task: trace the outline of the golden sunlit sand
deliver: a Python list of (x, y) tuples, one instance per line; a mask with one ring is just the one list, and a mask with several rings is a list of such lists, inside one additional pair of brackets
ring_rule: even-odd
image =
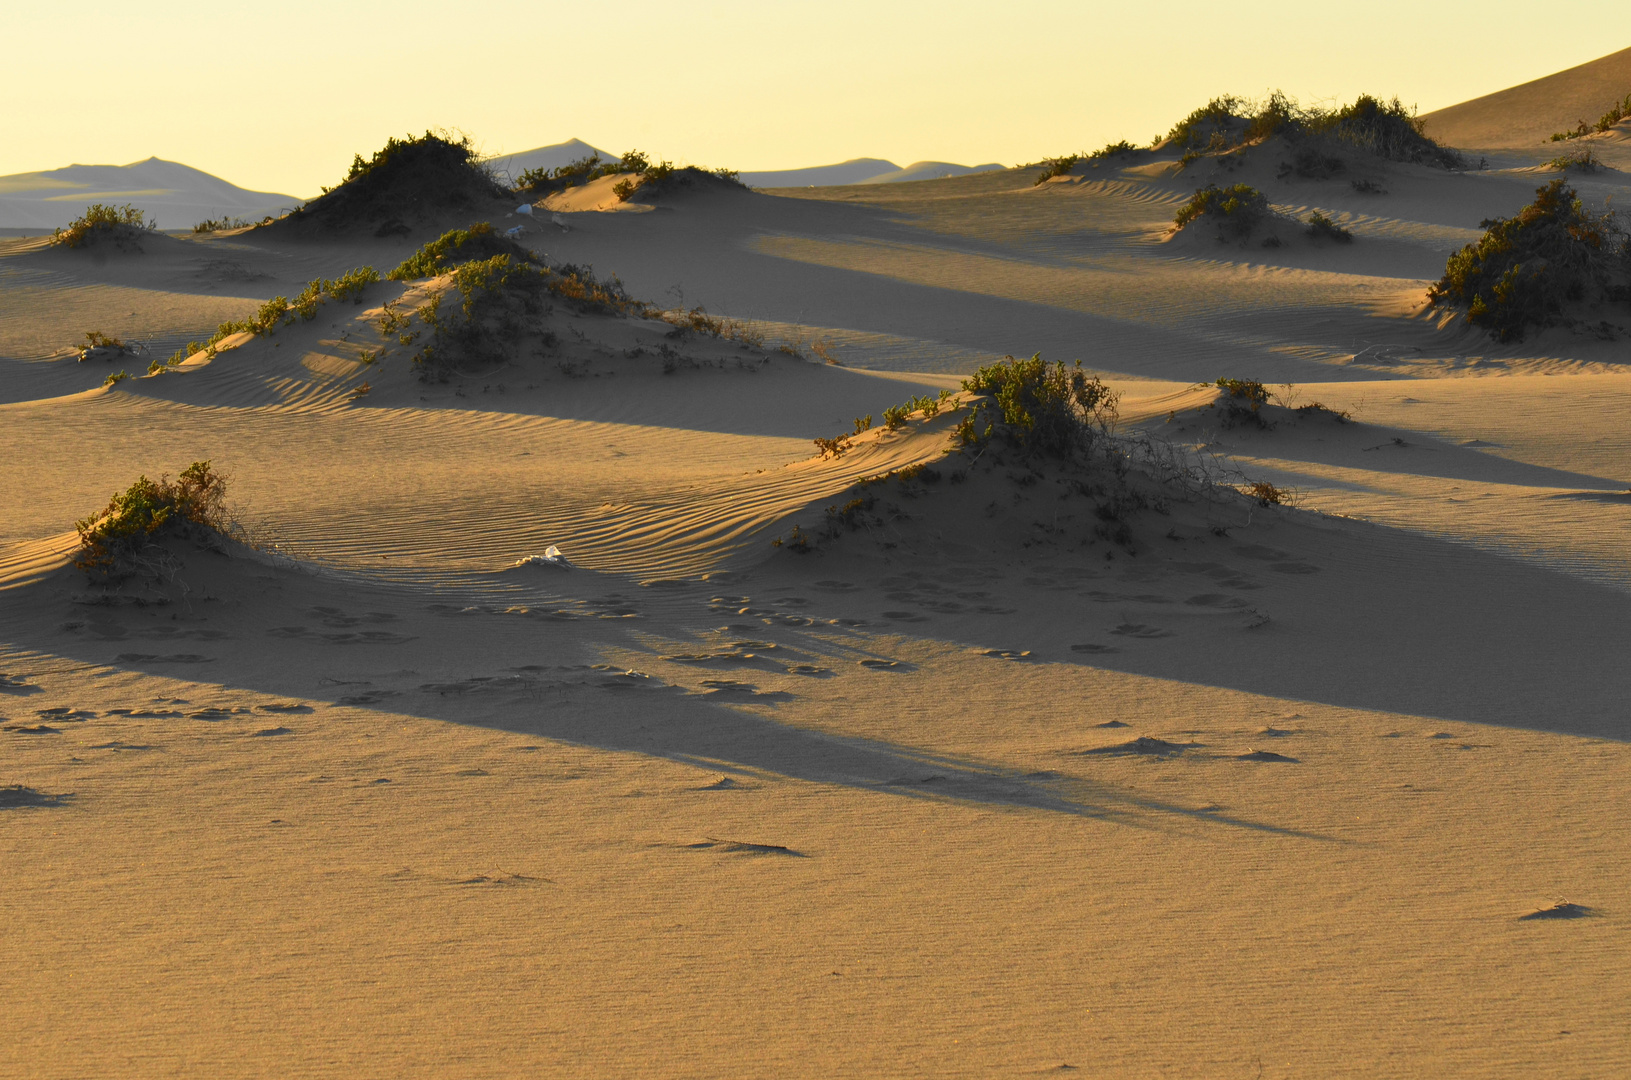
[[(1612, 1076), (1627, 1067), (1631, 650), (1631, 310), (1610, 300), (1503, 341), (1427, 295), (1452, 255), (1561, 174), (1591, 209), (1631, 194), (1622, 166), (1561, 173), (1496, 130), (1455, 167), (1343, 150), (1335, 166), (1284, 132), (1191, 154), (1180, 140), (1074, 161), (1043, 182), (1035, 165), (921, 182), (754, 191), (702, 170), (615, 172), (526, 201), (476, 174), (375, 168), (271, 225), (66, 246), (38, 236), (0, 242), (0, 755), (6, 1076), (141, 1076)], [(227, 480), (226, 520), (141, 534), (110, 576), (75, 566), (110, 494), (204, 461)], [(979, 382), (1010, 354), (1083, 364), (1063, 450), (1011, 423)], [(1238, 236), (1217, 212), (1176, 229), (1178, 210), (1205, 184), (1261, 190), (1264, 216)], [(444, 231), (480, 224), (465, 257), (388, 275)], [(1428, 134), (1489, 120), (1471, 104), (1429, 117)], [(1523, 125), (1573, 124), (1526, 97)], [(1592, 138), (1613, 162), (1624, 130)]]

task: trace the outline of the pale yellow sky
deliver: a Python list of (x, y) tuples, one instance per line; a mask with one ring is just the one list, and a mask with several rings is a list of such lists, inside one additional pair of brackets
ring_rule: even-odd
[(1216, 93), (1259, 95), (1276, 86), (1306, 101), (1395, 94), (1426, 111), (1580, 64), (1631, 44), (1631, 29), (1612, 39), (1591, 29), (1625, 27), (1623, 0), (1583, 0), (1537, 27), (1534, 0), (1427, 4), (1382, 0), (1346, 5), (1276, 2), (1118, 4), (1057, 0), (895, 2), (874, 0), (567, 3), (296, 0), (275, 5), (171, 0), (139, 5), (93, 0), (72, 5), (15, 5), (9, 10), (0, 85), (0, 175), (84, 163), (125, 163), (155, 155), (193, 165), (245, 187), (307, 197), (344, 174), (354, 152), (370, 153), (388, 136), (443, 126), (468, 131), (487, 152), (513, 152), (577, 137), (614, 152), (636, 147), (676, 161), (753, 170), (809, 166), (863, 156), (1013, 164), (1127, 138), (1143, 142)]

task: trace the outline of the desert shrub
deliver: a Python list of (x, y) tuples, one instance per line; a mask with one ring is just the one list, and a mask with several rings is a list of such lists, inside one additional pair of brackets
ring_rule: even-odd
[(1244, 485), (1243, 493), (1256, 500), (1264, 507), (1275, 505), (1285, 505), (1291, 501), (1291, 492), (1281, 488), (1267, 481), (1258, 481)]
[(1631, 94), (1627, 94), (1625, 98), (1613, 106), (1592, 126), (1580, 119), (1577, 128), (1567, 131), (1555, 133), (1550, 136), (1551, 141), (1563, 141), (1583, 137), (1594, 132), (1598, 133), (1605, 132), (1627, 118), (1631, 118)]
[(105, 509), (75, 523), (80, 542), (74, 564), (97, 580), (109, 582), (142, 567), (144, 551), (156, 540), (167, 535), (214, 540), (241, 535), (224, 506), (227, 481), (205, 460), (192, 463), (174, 482), (163, 476), (155, 482), (143, 475), (125, 491), (113, 495)]
[(910, 403), (905, 403), (900, 405), (889, 407), (884, 410), (882, 416), (884, 428), (889, 431), (894, 431), (904, 427), (910, 415), (913, 410)]
[(1571, 151), (1548, 162), (1550, 168), (1560, 171), (1574, 170), (1587, 173), (1595, 173), (1604, 165), (1596, 156), (1592, 147), (1586, 147)]
[(89, 206), (81, 216), (73, 220), (66, 229), (58, 228), (53, 231), (50, 243), (76, 249), (90, 245), (108, 238), (121, 248), (128, 244), (135, 246), (142, 234), (156, 230), (156, 221), (147, 217), (144, 212), (130, 204), (119, 207), (108, 204), (95, 203)]
[(1179, 227), (1183, 228), (1202, 216), (1207, 216), (1217, 224), (1220, 236), (1227, 234), (1243, 237), (1269, 215), (1267, 198), (1258, 189), (1242, 183), (1224, 189), (1210, 183), (1198, 190), (1178, 212), (1174, 220)]
[(1386, 102), (1366, 93), (1350, 104), (1336, 109), (1306, 108), (1277, 90), (1260, 103), (1228, 95), (1214, 99), (1175, 125), (1167, 138), (1185, 153), (1185, 164), (1204, 153), (1221, 153), (1278, 135), (1294, 141), (1315, 137), (1350, 146), (1386, 159), (1455, 168), (1462, 163), (1458, 155), (1426, 137), (1422, 120), (1396, 98)]
[(615, 170), (615, 163), (605, 161), (597, 154), (591, 154), (551, 170), (542, 168), (524, 171), (516, 184), (516, 190), (538, 195), (545, 195), (585, 184)]
[(641, 169), (621, 171), (633, 171), (637, 174), (621, 181), (612, 188), (619, 201), (626, 201), (638, 191), (651, 198), (672, 193), (680, 189), (713, 186), (723, 183), (745, 188), (735, 170), (723, 169), (708, 170), (693, 166), (676, 166), (666, 160), (653, 163), (647, 162)]
[(222, 322), (211, 337), (203, 342), (190, 342), (164, 362), (164, 367), (173, 367), (193, 354), (202, 351), (213, 358), (221, 341), (238, 333), (248, 333), (258, 336), (272, 336), (280, 326), (287, 325), (297, 318), (308, 321), (314, 317), (321, 306), (329, 300), (350, 299), (360, 304), (360, 295), (367, 286), (380, 280), (378, 273), (373, 267), (360, 267), (349, 271), (336, 281), (320, 278), (309, 282), (293, 301), (281, 295), (270, 298), (249, 318)]
[(1330, 218), (1319, 211), (1314, 211), (1307, 222), (1307, 235), (1316, 239), (1325, 239), (1343, 243), (1350, 243), (1354, 240), (1351, 231), (1339, 225)]
[(404, 235), (411, 231), (405, 220), (474, 207), (490, 200), (512, 197), (478, 158), (469, 137), (428, 131), (421, 137), (392, 138), (368, 160), (357, 154), (346, 176), (338, 186), (323, 188), (323, 194), (271, 224), (281, 230), (308, 231), (343, 231), (372, 228), (375, 236)]
[[(762, 347), (765, 342), (762, 334), (737, 320), (711, 316), (700, 306), (688, 310), (674, 309), (656, 312), (655, 317), (673, 326), (681, 333), (699, 333), (726, 340), (732, 340), (751, 347)], [(819, 342), (816, 347), (819, 351)]]
[(1088, 158), (1095, 161), (1104, 160), (1136, 152), (1140, 149), (1124, 139), (1113, 143), (1108, 144), (1104, 147), (1089, 154)]
[(1228, 94), (1213, 99), (1204, 106), (1195, 110), (1171, 129), (1168, 137), (1174, 145), (1187, 150), (1199, 150), (1212, 144), (1214, 136), (1219, 135), (1232, 142), (1250, 121), (1243, 111), (1251, 106), (1244, 100)]
[(824, 458), (838, 458), (853, 446), (849, 435), (842, 435), (832, 438), (814, 438), (814, 443), (820, 456)]
[(130, 377), (128, 371), (122, 370), (116, 373), (112, 373), (105, 377), (103, 384), (103, 388), (109, 388)]
[(352, 300), (354, 304), (361, 303), (361, 295), (368, 285), (380, 282), (379, 273), (372, 266), (352, 269), (335, 281), (326, 283), (329, 296), (336, 301)]
[(1244, 423), (1249, 423), (1260, 428), (1268, 428), (1268, 422), (1261, 416), (1261, 408), (1269, 401), (1269, 393), (1262, 382), (1229, 378), (1220, 378), (1213, 384), (1224, 393), (1217, 404), (1222, 406), (1222, 422), (1225, 427), (1232, 427)]
[(1424, 122), (1396, 98), (1387, 102), (1363, 93), (1351, 104), (1330, 112), (1313, 112), (1305, 123), (1305, 130), (1315, 134), (1322, 134), (1372, 154), (1389, 160), (1455, 168), (1462, 164), (1460, 156), (1424, 135)]
[(1487, 231), (1479, 243), (1467, 245), (1449, 259), (1444, 276), (1429, 289), (1430, 303), (1466, 307), (1466, 322), (1488, 329), (1499, 341), (1521, 340), (1528, 327), (1543, 327), (1567, 322), (1569, 306), (1586, 301), (1631, 300), (1631, 256), (1626, 235), (1611, 213), (1599, 215), (1589, 212), (1562, 177), (1537, 190), (1535, 201), (1510, 218), (1489, 219), (1480, 223)]
[[(1073, 369), (1060, 362), (1047, 363), (1037, 354), (1025, 361), (1009, 358), (981, 368), (962, 383), (965, 390), (994, 397), (1004, 436), (1029, 453), (1063, 456), (1090, 446), (1115, 418), (1118, 396), (1099, 379), (1086, 374), (1078, 361)], [(977, 431), (977, 422), (970, 425), (970, 432)]]
[(99, 331), (90, 331), (85, 334), (86, 343), (78, 348), (78, 361), (83, 362), (89, 360), (101, 359), (111, 361), (127, 355), (136, 355), (140, 346), (131, 346), (119, 338), (107, 335)]
[(520, 261), (534, 261), (530, 253), (520, 245), (497, 234), (490, 222), (477, 222), (464, 229), (452, 229), (422, 246), (387, 275), (390, 279), (404, 281), (437, 276), (459, 262), (487, 259), (499, 254), (508, 254)]
[(244, 228), (259, 224), (264, 224), (273, 220), (270, 216), (266, 216), (259, 222), (246, 219), (228, 216), (220, 219), (207, 219), (194, 225), (192, 230), (194, 234), (203, 234), (213, 232)]
[(1039, 186), (1052, 178), (1069, 175), (1080, 159), (1079, 155), (1072, 154), (1056, 158), (1045, 159), (1042, 163), (1042, 170), (1035, 180), (1032, 186)]

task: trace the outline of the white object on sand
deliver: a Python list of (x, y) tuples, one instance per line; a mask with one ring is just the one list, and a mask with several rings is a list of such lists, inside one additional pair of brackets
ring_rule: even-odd
[(517, 208), (516, 212), (520, 214), (530, 216), (533, 212), (533, 208), (531, 204), (523, 204)]
[(517, 561), (516, 566), (545, 566), (560, 569), (572, 569), (573, 565), (556, 545), (549, 545), (543, 555), (533, 555), (527, 556)]

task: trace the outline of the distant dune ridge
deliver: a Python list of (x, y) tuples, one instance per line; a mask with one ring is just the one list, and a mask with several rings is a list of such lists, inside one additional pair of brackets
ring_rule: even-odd
[(246, 190), (194, 167), (154, 157), (126, 165), (71, 165), (65, 168), (0, 177), (0, 228), (48, 229), (65, 226), (92, 203), (133, 204), (153, 216), (164, 229), (186, 228), (206, 219), (232, 217), (256, 218), (298, 205), (299, 199), (289, 195)]
[(487, 159), (487, 164), (499, 175), (516, 182), (524, 172), (534, 169), (555, 169), (592, 155), (599, 155), (602, 159), (613, 160), (619, 156), (574, 138), (561, 143), (549, 145), (510, 155), (504, 155)]
[(799, 169), (740, 173), (741, 181), (751, 187), (796, 187), (886, 183), (941, 178), (1003, 169), (1002, 164), (990, 163), (972, 167), (937, 161), (919, 161), (903, 168), (883, 159), (859, 158), (832, 165)]
[(1428, 135), (1442, 144), (1471, 149), (1503, 149), (1532, 148), (1547, 142), (1551, 134), (1574, 127), (1581, 120), (1591, 123), (1631, 91), (1631, 48), (1627, 48), (1582, 65), (1423, 115)]

